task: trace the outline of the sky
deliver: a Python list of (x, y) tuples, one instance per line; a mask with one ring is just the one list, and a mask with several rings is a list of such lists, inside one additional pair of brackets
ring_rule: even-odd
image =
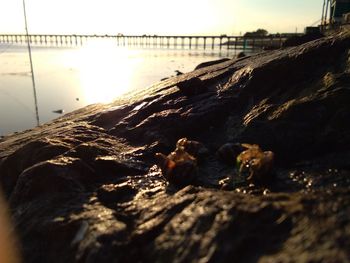
[[(29, 33), (36, 34), (114, 34), (121, 33), (127, 35), (157, 34), (162, 35), (237, 35), (263, 27), (271, 33), (284, 32), (303, 32), (304, 27), (312, 24), (320, 20), (323, 2), (322, 0), (178, 0), (174, 1), (164, 0), (26, 0), (27, 17)], [(22, 0), (0, 0), (0, 34), (7, 33), (25, 33)]]

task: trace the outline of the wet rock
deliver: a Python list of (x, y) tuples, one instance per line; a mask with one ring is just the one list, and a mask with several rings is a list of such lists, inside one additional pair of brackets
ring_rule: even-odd
[(294, 36), (287, 38), (287, 40), (283, 42), (282, 46), (285, 47), (291, 47), (300, 45), (323, 37), (325, 36), (322, 33), (318, 32), (316, 33), (311, 33), (300, 36)]
[(201, 94), (207, 91), (207, 88), (200, 78), (196, 77), (177, 83), (177, 85), (178, 89), (185, 95), (189, 97)]
[(200, 63), (200, 64), (196, 66), (194, 70), (200, 69), (203, 68), (214, 65), (219, 64), (223, 62), (229, 61), (231, 59), (227, 58), (222, 58), (224, 59), (220, 59), (212, 61), (211, 61)]
[(27, 202), (39, 197), (44, 198), (43, 196), (67, 193), (79, 193), (84, 191), (97, 179), (93, 170), (83, 162), (78, 159), (63, 157), (57, 159), (39, 163), (23, 171), (19, 177), (10, 199), (11, 204), (14, 206)]
[(118, 158), (114, 156), (99, 156), (101, 157), (97, 157), (94, 161), (93, 164), (97, 172), (98, 173), (104, 176), (123, 177), (145, 173), (145, 168), (140, 164), (133, 162), (129, 160), (125, 160)]
[(101, 202), (108, 204), (121, 202), (124, 201), (129, 201), (137, 192), (137, 190), (131, 185), (127, 183), (123, 183), (123, 184), (116, 185), (112, 184), (107, 185), (103, 185), (97, 192), (98, 197)]
[(1, 174), (0, 172), (1, 184), (2, 188), (7, 196), (11, 193), (17, 181), (19, 175), (22, 171), (31, 166), (42, 161), (50, 159), (64, 153), (64, 152), (68, 151), (73, 144), (69, 142), (67, 143), (58, 139), (41, 138), (42, 139), (35, 141), (30, 142), (24, 145), (1, 161), (0, 166)]
[(237, 157), (245, 148), (239, 143), (226, 143), (220, 147), (217, 152), (218, 157), (224, 162), (231, 165), (236, 165), (236, 161)]
[(113, 125), (119, 122), (132, 108), (132, 106), (126, 105), (122, 105), (120, 106), (112, 107), (101, 112), (96, 115), (94, 119), (93, 124), (101, 127), (108, 128), (113, 127)]
[[(6, 136), (0, 140), (0, 181), (11, 204), (11, 213), (25, 262), (160, 262), (164, 261), (185, 262), (225, 262), (229, 261), (264, 262), (347, 262), (350, 243), (350, 196), (349, 163), (350, 153), (349, 62), (350, 32), (343, 31), (338, 34), (312, 41), (296, 47), (261, 53), (240, 59), (230, 60), (171, 78), (145, 89), (141, 89), (119, 98), (114, 103), (92, 105), (68, 114), (34, 129)], [(265, 156), (263, 150), (243, 149), (229, 142), (248, 142), (275, 153), (273, 180), (263, 184), (270, 168), (257, 165)], [(241, 153), (240, 161), (246, 161), (248, 175), (238, 173), (233, 162)], [(154, 155), (158, 152), (158, 162), (156, 166)]]
[(73, 157), (79, 158), (85, 161), (85, 162), (92, 163), (94, 159), (98, 157), (98, 156), (102, 156), (106, 155), (110, 152), (101, 145), (102, 144), (99, 145), (95, 143), (90, 142), (88, 143), (82, 143), (70, 151), (70, 152), (66, 154)]

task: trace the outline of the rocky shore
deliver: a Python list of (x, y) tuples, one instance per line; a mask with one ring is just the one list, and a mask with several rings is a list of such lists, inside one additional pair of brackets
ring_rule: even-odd
[[(0, 180), (4, 195), (9, 204), (23, 262), (301, 262), (350, 262), (350, 31), (344, 31), (302, 45), (226, 61), (206, 67), (159, 82), (149, 89), (128, 94), (107, 105), (92, 105), (66, 115), (40, 127), (0, 139)], [(252, 182), (238, 171), (232, 151), (217, 152), (227, 143), (234, 144), (240, 143), (257, 144), (262, 150), (274, 152), (274, 162), (269, 179), (261, 183)], [(166, 156), (174, 150), (180, 137), (196, 141), (206, 149), (205, 154), (189, 168), (177, 170), (179, 176), (193, 176), (193, 180), (187, 181), (185, 177), (183, 186), (168, 181), (155, 157), (156, 152)], [(219, 182), (228, 177), (232, 180), (224, 187)]]

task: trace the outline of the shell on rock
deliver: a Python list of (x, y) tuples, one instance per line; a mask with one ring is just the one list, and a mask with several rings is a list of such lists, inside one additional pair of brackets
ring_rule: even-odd
[(197, 173), (197, 162), (196, 158), (185, 151), (183, 147), (178, 147), (167, 156), (161, 153), (156, 153), (155, 156), (157, 161), (157, 165), (162, 169), (162, 173), (166, 180), (173, 184), (183, 186), (193, 183), (196, 177)]
[(207, 156), (209, 152), (207, 148), (201, 143), (197, 141), (189, 140), (186, 138), (182, 138), (177, 141), (176, 148), (181, 148), (188, 153), (196, 158), (200, 160), (206, 157)]
[(273, 166), (274, 158), (274, 153), (271, 151), (262, 151), (258, 145), (252, 144), (254, 145), (248, 144), (243, 144), (241, 145), (247, 149), (239, 154), (237, 158), (237, 163), (239, 167), (239, 173), (241, 174), (245, 172), (249, 173), (247, 180), (257, 182), (262, 182), (267, 181), (270, 177)]

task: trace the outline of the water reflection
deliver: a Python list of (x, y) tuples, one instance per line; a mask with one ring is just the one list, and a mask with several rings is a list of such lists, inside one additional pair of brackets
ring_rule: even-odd
[(112, 101), (115, 98), (125, 92), (130, 88), (130, 80), (137, 64), (141, 62), (142, 58), (136, 59), (130, 59), (131, 56), (136, 55), (131, 53), (127, 48), (115, 48), (115, 44), (111, 41), (92, 41), (79, 50), (76, 59), (77, 66), (79, 70), (79, 74), (85, 102), (88, 104), (101, 102), (104, 103)]
[[(161, 79), (175, 74), (175, 70), (186, 72), (193, 70), (195, 66), (202, 62), (219, 58), (233, 56), (235, 53), (221, 53), (210, 50), (206, 52), (202, 50), (158, 49), (139, 49), (117, 46), (114, 40), (91, 39), (81, 47), (33, 47), (33, 59), (37, 90), (40, 121), (44, 123), (58, 117), (57, 110), (62, 109), (66, 113), (77, 109), (92, 103), (105, 103), (111, 101), (121, 94), (132, 89), (145, 88)], [(33, 105), (32, 89), (29, 71), (29, 64), (26, 45), (0, 45), (0, 135), (31, 128), (35, 125), (35, 113)]]

